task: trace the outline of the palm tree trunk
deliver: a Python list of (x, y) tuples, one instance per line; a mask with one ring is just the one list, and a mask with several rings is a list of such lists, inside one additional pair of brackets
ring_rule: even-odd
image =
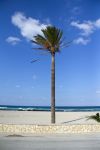
[(53, 52), (52, 57), (51, 71), (51, 123), (55, 123), (55, 55)]

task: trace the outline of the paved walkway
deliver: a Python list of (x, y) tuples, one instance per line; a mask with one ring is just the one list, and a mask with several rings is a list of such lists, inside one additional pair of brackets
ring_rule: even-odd
[(85, 135), (79, 134), (72, 134), (70, 135), (37, 135), (31, 136), (13, 135), (0, 135), (0, 150), (100, 150), (100, 134), (83, 134)]

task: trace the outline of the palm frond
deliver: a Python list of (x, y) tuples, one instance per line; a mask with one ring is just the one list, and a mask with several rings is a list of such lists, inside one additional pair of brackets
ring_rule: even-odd
[(30, 62), (33, 63), (39, 60), (40, 59), (35, 59)]
[(35, 47), (34, 49), (39, 50), (45, 50), (51, 53), (53, 53), (60, 52), (60, 48), (63, 48), (69, 46), (71, 42), (64, 42), (63, 38), (63, 34), (62, 30), (59, 29), (54, 26), (47, 26), (46, 29), (43, 29), (41, 30), (43, 34), (43, 36), (39, 34), (36, 35), (32, 41), (34, 43), (37, 45), (41, 45), (40, 46), (39, 48)]
[(48, 53), (50, 53), (50, 50), (45, 48), (46, 47), (36, 47), (31, 49), (38, 51), (36, 50), (40, 51), (44, 51)]
[(48, 25), (47, 29), (43, 29), (42, 31), (46, 39), (50, 42), (52, 47), (55, 47), (59, 42), (60, 44), (60, 41), (62, 37), (63, 32), (59, 29), (55, 27), (49, 26)]
[(33, 43), (40, 45), (44, 45), (44, 44), (46, 40), (44, 37), (38, 34), (35, 36), (34, 37), (35, 40), (32, 40)]
[(70, 44), (74, 41), (71, 41), (67, 42), (61, 43), (61, 48), (64, 48), (70, 46)]

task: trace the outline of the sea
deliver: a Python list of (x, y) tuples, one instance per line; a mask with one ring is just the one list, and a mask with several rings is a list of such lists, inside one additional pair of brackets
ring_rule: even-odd
[[(6, 105), (0, 105), (0, 110), (4, 110), (15, 111), (50, 111), (51, 110), (50, 106), (20, 106)], [(55, 110), (58, 112), (86, 112), (89, 111), (87, 112), (96, 111), (100, 111), (100, 106), (56, 106)]]

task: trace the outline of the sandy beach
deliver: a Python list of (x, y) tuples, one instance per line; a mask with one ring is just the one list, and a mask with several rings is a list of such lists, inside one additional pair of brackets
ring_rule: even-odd
[[(50, 124), (51, 118), (51, 114), (50, 112), (38, 111), (0, 111), (0, 124)], [(98, 113), (96, 112), (56, 112), (56, 124), (99, 124), (96, 121), (92, 120), (87, 120), (86, 116), (88, 116)]]
[(87, 118), (85, 117), (98, 113), (96, 112), (56, 112), (56, 124), (51, 124), (51, 114), (50, 112), (42, 111), (0, 111), (0, 133), (19, 134), (58, 134), (78, 133), (100, 133), (100, 127), (99, 123), (98, 123), (93, 120), (87, 120)]

